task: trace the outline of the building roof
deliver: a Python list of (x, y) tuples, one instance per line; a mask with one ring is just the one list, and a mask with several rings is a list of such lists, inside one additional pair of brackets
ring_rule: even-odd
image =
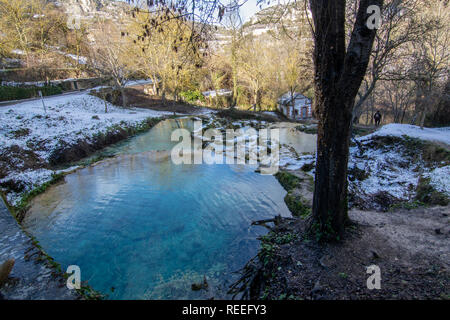
[(295, 103), (296, 107), (297, 105), (298, 104), (309, 104), (311, 103), (310, 99), (306, 97), (302, 94), (297, 92), (295, 92), (292, 94), (289, 92), (284, 94), (279, 98), (278, 102), (279, 104), (286, 105), (291, 104), (293, 99), (296, 100)]

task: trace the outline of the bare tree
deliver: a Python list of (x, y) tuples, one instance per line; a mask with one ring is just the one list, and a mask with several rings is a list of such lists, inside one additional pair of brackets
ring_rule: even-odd
[(243, 46), (239, 52), (239, 59), (240, 63), (239, 72), (239, 76), (243, 83), (249, 91), (252, 97), (252, 103), (256, 109), (261, 110), (261, 100), (263, 92), (268, 86), (268, 84), (270, 77), (270, 73), (267, 69), (271, 66), (271, 62), (268, 45), (258, 39), (252, 38), (254, 37), (250, 35), (246, 37), (245, 46)]
[(398, 123), (403, 123), (405, 120), (405, 118), (414, 101), (414, 91), (415, 89), (413, 81), (402, 81), (384, 81), (381, 87), (381, 104), (385, 107), (386, 111), (388, 111), (392, 114), (392, 118), (393, 122)]
[(125, 87), (131, 76), (131, 71), (126, 62), (126, 48), (123, 41), (120, 38), (120, 32), (112, 25), (103, 22), (100, 26), (95, 38), (95, 44), (92, 45), (89, 55), (89, 65), (99, 76), (112, 79), (114, 83), (114, 88), (120, 90), (122, 98), (122, 105), (125, 109), (127, 106), (127, 99), (125, 89)]
[(435, 24), (432, 30), (423, 34), (418, 42), (413, 44), (413, 58), (411, 59), (410, 76), (416, 83), (416, 112), (413, 124), (417, 122), (423, 128), (427, 113), (438, 103), (440, 93), (439, 86), (444, 86), (450, 72), (449, 66), (450, 58), (450, 29), (449, 25), (450, 21), (449, 5), (448, 1), (438, 1), (437, 0), (427, 2), (422, 11), (422, 15), (426, 20), (429, 16)]
[(242, 29), (243, 23), (239, 11), (238, 0), (231, 0), (228, 8), (226, 9), (225, 16), (222, 23), (226, 28), (230, 34), (231, 38), (231, 43), (230, 47), (231, 59), (232, 78), (233, 92), (233, 100), (231, 106), (233, 108), (236, 106), (238, 97), (238, 50), (243, 38)]
[[(376, 34), (370, 60), (366, 74), (357, 96), (353, 112), (353, 117), (357, 120), (365, 111), (363, 107), (366, 100), (373, 92), (379, 80), (402, 80), (406, 78), (406, 70), (398, 67), (403, 59), (407, 58), (409, 54), (408, 45), (415, 41), (420, 40), (424, 33), (428, 32), (432, 27), (429, 23), (418, 17), (421, 7), (421, 1), (415, 0), (389, 0), (385, 2), (382, 12), (382, 25)], [(349, 15), (352, 16), (354, 6), (349, 6)]]

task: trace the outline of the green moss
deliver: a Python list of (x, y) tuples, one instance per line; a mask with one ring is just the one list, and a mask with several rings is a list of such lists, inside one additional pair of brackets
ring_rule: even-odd
[(275, 176), (286, 191), (290, 191), (297, 187), (300, 184), (301, 180), (296, 176), (290, 173), (283, 171), (279, 171)]
[(40, 194), (44, 192), (52, 185), (62, 180), (66, 173), (59, 173), (57, 174), (53, 174), (50, 180), (41, 185), (37, 186), (22, 197), (18, 205), (12, 207), (12, 211), (14, 215), (19, 222), (24, 218), (25, 213), (28, 208), (30, 201), (35, 197)]
[(431, 178), (420, 177), (417, 187), (416, 192), (415, 200), (428, 205), (438, 205), (445, 206), (449, 203), (449, 199), (447, 195), (441, 192), (436, 190), (430, 183)]
[(315, 165), (313, 161), (312, 163), (305, 163), (301, 168), (302, 171), (307, 172), (312, 171), (310, 170), (314, 169)]
[(317, 134), (318, 130), (317, 126), (310, 126), (300, 125), (294, 128), (297, 130), (308, 134)]
[(293, 215), (299, 217), (306, 217), (310, 215), (311, 213), (311, 209), (304, 204), (304, 201), (301, 196), (296, 196), (291, 193), (289, 193), (285, 196), (284, 200), (287, 206)]
[(271, 232), (267, 235), (263, 236), (260, 238), (263, 243), (267, 245), (268, 244), (274, 244), (281, 245), (289, 243), (296, 239), (297, 239), (297, 235), (292, 233), (287, 233), (283, 234), (281, 233)]
[(416, 200), (413, 201), (410, 201), (400, 202), (392, 205), (390, 208), (391, 212), (392, 210), (401, 209), (405, 209), (410, 210), (415, 209), (426, 205), (423, 202)]
[(295, 234), (291, 233), (282, 233), (271, 231), (267, 235), (260, 237), (261, 243), (260, 249), (258, 253), (258, 257), (261, 262), (266, 266), (271, 263), (274, 257), (276, 251), (279, 247), (281, 245), (287, 244), (297, 239), (299, 237)]
[(205, 98), (199, 90), (198, 89), (196, 90), (189, 90), (181, 92), (180, 95), (186, 102), (190, 103), (194, 103), (198, 101), (205, 102), (206, 100)]

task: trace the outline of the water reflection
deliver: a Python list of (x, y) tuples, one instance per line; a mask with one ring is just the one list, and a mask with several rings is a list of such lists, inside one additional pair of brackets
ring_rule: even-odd
[(294, 128), (299, 125), (296, 123), (278, 123), (270, 127), (275, 128), (280, 128), (280, 143), (288, 145), (294, 148), (298, 154), (307, 153), (314, 153), (316, 150), (317, 136), (313, 134), (307, 134)]
[[(170, 133), (174, 126), (183, 125), (189, 127), (189, 121), (176, 123), (170, 121), (157, 126), (148, 133), (132, 139), (126, 143), (110, 148), (109, 152), (125, 153), (81, 170), (67, 176), (64, 183), (60, 183), (35, 199), (24, 225), (40, 242), (44, 249), (65, 268), (73, 263), (80, 266), (83, 280), (87, 280), (96, 289), (108, 294), (111, 299), (173, 299), (226, 298), (225, 289), (232, 279), (232, 272), (242, 267), (246, 261), (255, 255), (259, 245), (256, 237), (266, 232), (262, 227), (250, 227), (252, 220), (271, 218), (276, 214), (289, 217), (289, 212), (283, 200), (286, 193), (272, 176), (264, 176), (254, 173), (254, 168), (245, 166), (211, 165), (174, 165), (168, 158), (167, 150), (171, 148)], [(209, 291), (191, 291), (191, 284), (202, 279), (205, 274), (210, 284)]]

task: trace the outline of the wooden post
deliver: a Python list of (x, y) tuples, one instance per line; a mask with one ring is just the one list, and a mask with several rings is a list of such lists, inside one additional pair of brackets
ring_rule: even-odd
[(43, 96), (41, 91), (39, 89), (39, 92), (38, 92), (41, 99), (44, 110), (45, 114), (46, 112), (46, 108)]

